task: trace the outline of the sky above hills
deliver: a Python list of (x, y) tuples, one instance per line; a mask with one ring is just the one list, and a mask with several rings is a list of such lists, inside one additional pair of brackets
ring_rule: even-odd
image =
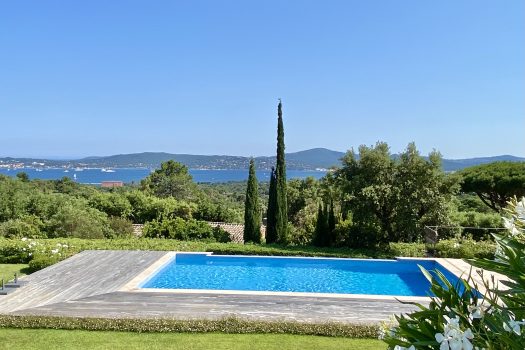
[(380, 140), (388, 142), (394, 152), (402, 151), (412, 140), (424, 154), (436, 147), (447, 159), (506, 154), (525, 156), (525, 2), (520, 0), (488, 1), (351, 0), (224, 1), (2, 1), (0, 7), (0, 156), (75, 157), (149, 151), (200, 154), (271, 155), (275, 153), (277, 98), (283, 98), (287, 152), (319, 147), (341, 151)]

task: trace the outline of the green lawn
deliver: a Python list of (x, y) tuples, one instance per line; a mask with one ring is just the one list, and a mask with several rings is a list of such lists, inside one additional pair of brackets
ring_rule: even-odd
[(14, 277), (14, 273), (17, 273), (19, 277), (25, 274), (23, 271), (29, 266), (25, 264), (0, 264), (0, 278), (3, 278), (5, 282), (6, 282), (13, 279)]
[(4, 349), (37, 349), (41, 350), (54, 349), (124, 349), (128, 350), (137, 349), (212, 349), (216, 350), (225, 349), (277, 349), (281, 350), (290, 349), (311, 350), (318, 349), (326, 349), (385, 350), (386, 344), (381, 341), (369, 339), (355, 339), (328, 337), (272, 334), (262, 334), (248, 335), (208, 333), (189, 334), (185, 333), (142, 333), (54, 330), (32, 329), (0, 329), (0, 343)]

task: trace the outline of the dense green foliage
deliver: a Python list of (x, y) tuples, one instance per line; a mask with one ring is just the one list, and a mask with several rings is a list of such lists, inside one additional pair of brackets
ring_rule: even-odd
[(343, 160), (343, 167), (336, 173), (341, 187), (343, 211), (351, 212), (353, 224), (349, 232), (348, 244), (356, 246), (362, 245), (373, 246), (379, 243), (403, 241), (408, 242), (418, 241), (422, 239), (424, 225), (450, 225), (449, 215), (451, 203), (458, 189), (456, 177), (444, 175), (440, 167), (441, 156), (433, 151), (427, 160), (420, 156), (414, 144), (409, 144), (406, 150), (396, 159), (392, 158), (387, 143), (377, 143), (375, 147), (360, 146), (358, 155), (350, 151)]
[(187, 220), (177, 217), (175, 218), (169, 218), (162, 220), (153, 220), (145, 224), (143, 230), (143, 236), (146, 238), (168, 238), (180, 240), (198, 240), (224, 242), (229, 242), (230, 240), (229, 234), (219, 227), (213, 227), (206, 222), (194, 220), (194, 219)]
[(332, 246), (335, 244), (335, 240), (334, 233), (335, 235), (336, 222), (333, 205), (333, 201), (329, 205), (320, 203), (319, 205), (314, 234), (312, 244), (319, 247), (325, 247)]
[(159, 197), (172, 197), (181, 200), (190, 198), (194, 192), (195, 186), (186, 166), (170, 159), (169, 161), (162, 163), (160, 169), (156, 170), (143, 180), (141, 182), (141, 187), (145, 190), (154, 194)]
[(243, 237), (245, 242), (261, 243), (261, 209), (259, 203), (258, 184), (255, 172), (255, 164), (253, 159), (250, 159), (249, 174), (246, 193), (245, 205), (244, 226)]
[(105, 350), (109, 349), (124, 350), (158, 350), (173, 349), (196, 350), (243, 350), (248, 348), (252, 350), (274, 350), (291, 349), (314, 350), (320, 349), (329, 350), (337, 350), (341, 349), (350, 350), (384, 350), (384, 345), (381, 341), (374, 339), (353, 339), (337, 337), (284, 334), (228, 334), (215, 332), (211, 333), (148, 333), (130, 332), (67, 330), (43, 329), (0, 329), (0, 340), (6, 349), (42, 350), (75, 349)]
[(213, 188), (208, 187), (201, 189), (192, 183), (192, 194), (190, 199), (180, 200), (170, 196), (162, 198), (150, 193), (149, 189), (141, 190), (131, 187), (107, 190), (87, 185), (78, 184), (67, 178), (54, 181), (28, 181), (0, 176), (0, 236), (10, 238), (41, 238), (50, 237), (107, 238), (132, 236), (132, 223), (156, 222), (178, 218), (186, 220), (196, 219), (206, 221), (216, 221), (239, 222), (242, 217), (242, 205), (236, 205), (232, 199)]
[(514, 196), (520, 197), (525, 195), (525, 162), (494, 162), (487, 164), (471, 167), (463, 170), (461, 173), (463, 180), (461, 187), (462, 191), (466, 193), (474, 193), (490, 208), (497, 212), (501, 212), (509, 200)]

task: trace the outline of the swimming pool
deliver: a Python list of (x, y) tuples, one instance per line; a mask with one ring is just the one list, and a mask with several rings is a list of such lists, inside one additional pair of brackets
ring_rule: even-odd
[(330, 293), (339, 294), (355, 294), (428, 297), (430, 284), (421, 272), (418, 264), (429, 270), (439, 270), (454, 284), (458, 278), (434, 260), (422, 260), (408, 259), (392, 260), (317, 258), (290, 257), (236, 256), (227, 256), (197, 253), (177, 253), (170, 261), (140, 284), (141, 288), (188, 290), (255, 291), (280, 292)]

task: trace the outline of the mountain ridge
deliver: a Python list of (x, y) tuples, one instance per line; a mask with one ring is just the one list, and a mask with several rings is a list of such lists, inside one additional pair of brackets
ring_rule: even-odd
[[(74, 167), (117, 168), (134, 168), (138, 167), (157, 168), (162, 162), (173, 159), (193, 169), (247, 169), (251, 157), (224, 155), (206, 155), (176, 154), (164, 152), (139, 152), (141, 153), (120, 154), (105, 156), (93, 156), (72, 160), (53, 160), (37, 158), (24, 158), (8, 157), (0, 158), (0, 166), (8, 167), (15, 164), (19, 167), (23, 166), (30, 167)], [(307, 170), (326, 169), (341, 165), (341, 159), (346, 153), (323, 148), (315, 148), (286, 154), (287, 167), (294, 170)], [(456, 171), (466, 167), (498, 161), (514, 161), (518, 162), (525, 161), (525, 158), (509, 155), (455, 159), (443, 159), (443, 170), (448, 171)], [(258, 169), (264, 169), (269, 170), (275, 163), (275, 156), (260, 156), (254, 157)]]

